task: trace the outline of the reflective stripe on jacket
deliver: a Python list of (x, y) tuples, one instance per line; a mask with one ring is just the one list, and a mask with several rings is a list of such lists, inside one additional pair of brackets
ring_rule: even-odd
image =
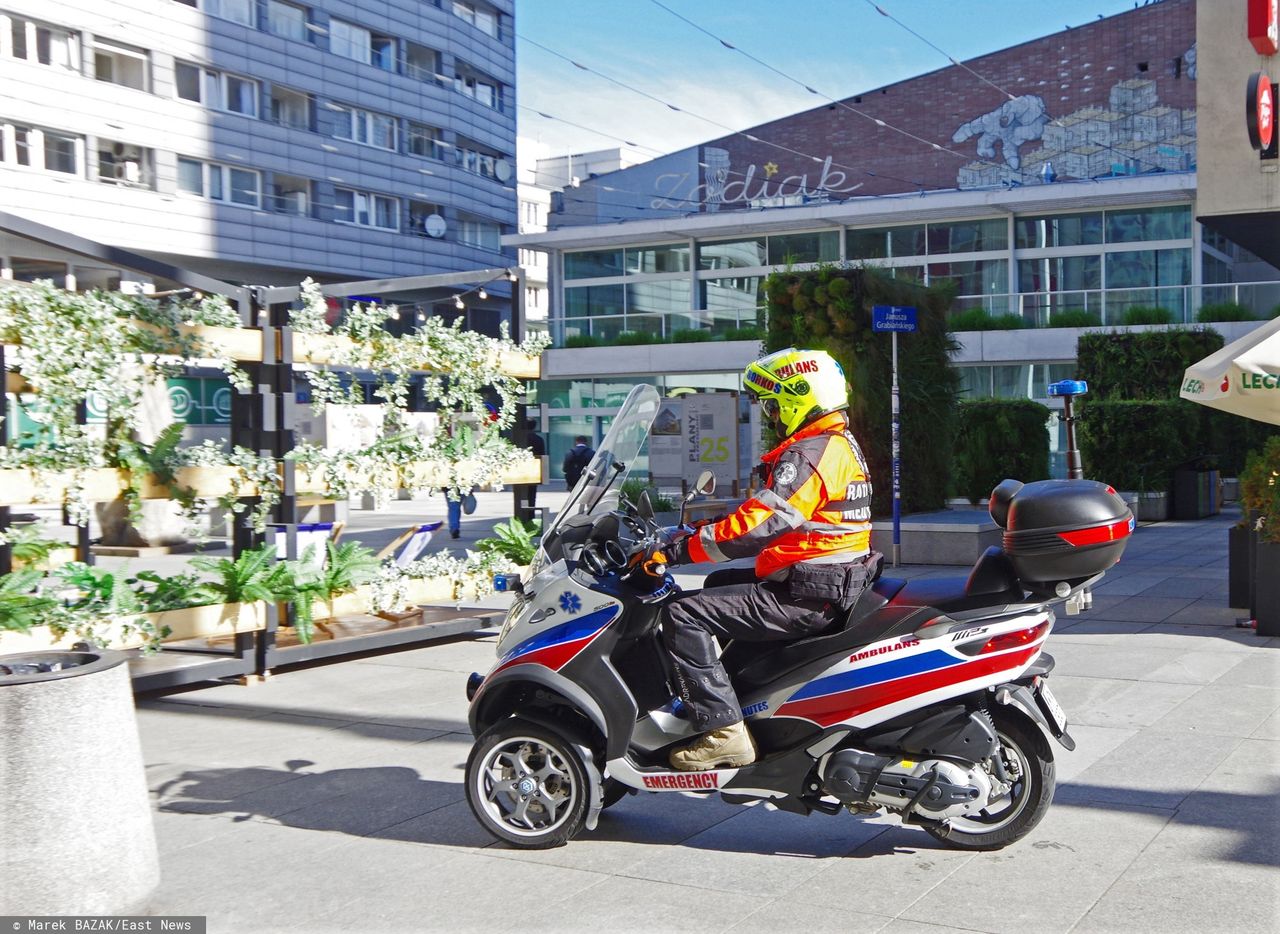
[(691, 561), (722, 561), (756, 555), (756, 575), (761, 578), (772, 576), (798, 562), (828, 563), (854, 560), (869, 554), (871, 493), (865, 458), (848, 429), (848, 422), (842, 411), (829, 414), (802, 428), (763, 458), (770, 471), (766, 487), (722, 521), (704, 527), (686, 542)]

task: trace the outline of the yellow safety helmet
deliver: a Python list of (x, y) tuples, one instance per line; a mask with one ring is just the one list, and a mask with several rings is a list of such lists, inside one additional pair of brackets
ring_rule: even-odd
[(789, 436), (816, 417), (847, 407), (848, 395), (844, 373), (837, 361), (824, 351), (788, 348), (769, 355), (748, 365), (744, 373), (744, 384), (760, 402), (766, 415), (777, 421), (785, 436)]

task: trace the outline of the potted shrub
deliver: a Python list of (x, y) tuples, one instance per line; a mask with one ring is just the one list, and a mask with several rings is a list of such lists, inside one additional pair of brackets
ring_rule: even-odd
[(1280, 636), (1280, 437), (1272, 437), (1259, 452), (1250, 453), (1240, 479), (1245, 516), (1256, 516), (1256, 543), (1254, 547), (1255, 560), (1251, 562), (1252, 577), (1250, 606), (1252, 618), (1256, 620), (1258, 635)]

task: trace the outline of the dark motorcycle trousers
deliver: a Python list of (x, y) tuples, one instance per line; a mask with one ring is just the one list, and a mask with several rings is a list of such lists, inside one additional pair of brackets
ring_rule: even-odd
[(743, 719), (740, 703), (719, 658), (718, 639), (723, 646), (730, 640), (759, 641), (795, 640), (822, 631), (848, 609), (821, 599), (796, 598), (787, 582), (759, 581), (750, 569), (725, 569), (709, 575), (703, 590), (683, 594), (664, 606), (661, 622), (664, 640), (670, 656), (674, 688), (694, 726), (704, 732), (727, 726)]

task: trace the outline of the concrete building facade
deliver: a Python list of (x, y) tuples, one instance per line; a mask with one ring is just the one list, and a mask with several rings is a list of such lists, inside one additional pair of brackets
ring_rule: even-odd
[[(500, 236), (516, 230), (514, 0), (118, 0), (0, 0), (0, 201), (7, 212), (241, 284), (293, 284), (307, 274), (323, 280), (379, 278), (513, 265), (516, 253), (503, 247)], [(25, 279), (48, 277), (80, 287), (113, 285), (121, 273), (0, 236), (0, 276)]]

